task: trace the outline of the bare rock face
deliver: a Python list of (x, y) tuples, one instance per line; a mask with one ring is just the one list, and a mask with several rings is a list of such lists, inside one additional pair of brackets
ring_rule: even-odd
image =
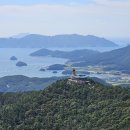
[(27, 63), (20, 61), (16, 63), (16, 66), (20, 67), (27, 66)]
[(13, 56), (9, 58), (11, 59), (10, 60), (16, 61), (17, 59), (18, 61), (17, 57)]

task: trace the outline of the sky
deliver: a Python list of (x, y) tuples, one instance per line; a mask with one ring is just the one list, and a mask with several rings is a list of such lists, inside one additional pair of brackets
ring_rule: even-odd
[(130, 37), (130, 0), (0, 0), (0, 37), (6, 37), (14, 35), (21, 33), (25, 33), (38, 34), (46, 35), (69, 34), (93, 35), (104, 37)]

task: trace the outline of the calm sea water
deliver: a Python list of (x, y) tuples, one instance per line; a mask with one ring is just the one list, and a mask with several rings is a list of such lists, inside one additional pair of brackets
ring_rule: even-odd
[[(38, 50), (38, 48), (34, 49), (27, 49), (15, 48), (11, 49), (13, 48), (6, 49), (8, 48), (0, 48), (0, 77), (11, 75), (24, 75), (30, 77), (47, 77), (56, 76), (60, 76), (62, 75), (61, 72), (57, 73), (58, 74), (53, 74), (52, 71), (48, 71), (42, 72), (38, 70), (42, 67), (46, 67), (53, 64), (63, 64), (68, 60), (66, 59), (50, 57), (33, 57), (29, 56), (29, 54), (37, 50)], [(19, 61), (27, 62), (28, 66), (24, 67), (17, 67), (16, 64)], [(16, 56), (18, 59), (18, 61), (11, 61), (10, 58), (12, 56)]]
[[(47, 57), (32, 57), (28, 55), (40, 49), (38, 48), (33, 49), (23, 48), (0, 48), (0, 77), (6, 76), (17, 75), (24, 75), (30, 77), (46, 77), (59, 76), (63, 76), (62, 73), (62, 71), (57, 71), (59, 72), (55, 74), (51, 71), (48, 71), (48, 70), (44, 72), (40, 71), (39, 72), (40, 68), (43, 68), (53, 64), (63, 64), (68, 60), (66, 59), (61, 58)], [(49, 48), (52, 50), (56, 50), (69, 51), (77, 49), (84, 49), (82, 48)], [(109, 51), (117, 48), (86, 48), (89, 49), (103, 51)], [(27, 62), (28, 66), (22, 67), (17, 67), (16, 64), (19, 61)], [(103, 78), (101, 77), (105, 77), (105, 75), (92, 74), (88, 76)], [(12, 56), (16, 56), (18, 59), (18, 61), (11, 61), (10, 58)]]

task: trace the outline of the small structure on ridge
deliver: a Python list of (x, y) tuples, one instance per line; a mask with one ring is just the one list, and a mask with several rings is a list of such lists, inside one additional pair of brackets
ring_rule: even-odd
[(90, 81), (88, 80), (86, 75), (81, 76), (83, 75), (78, 75), (76, 74), (76, 70), (74, 67), (72, 70), (72, 74), (70, 78), (68, 78), (68, 82), (66, 83), (71, 84), (81, 84), (79, 85), (86, 84), (91, 85)]

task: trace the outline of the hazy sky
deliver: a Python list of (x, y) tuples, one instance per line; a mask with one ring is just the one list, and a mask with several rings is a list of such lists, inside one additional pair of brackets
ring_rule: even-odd
[(130, 0), (0, 0), (0, 37), (10, 36), (15, 34), (22, 33), (33, 33), (46, 35), (65, 34), (70, 34), (74, 33), (87, 35), (89, 34), (106, 37), (129, 37), (130, 35)]

